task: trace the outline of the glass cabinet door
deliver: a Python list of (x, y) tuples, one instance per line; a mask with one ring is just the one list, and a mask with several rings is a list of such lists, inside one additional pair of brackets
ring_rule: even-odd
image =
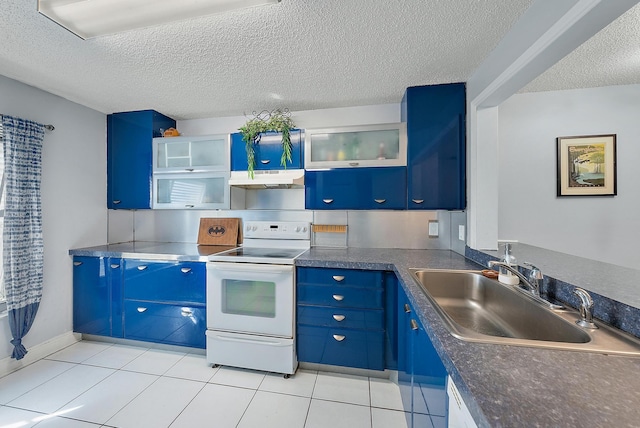
[(405, 123), (386, 124), (309, 130), (305, 130), (305, 169), (324, 168), (337, 168), (383, 166), (405, 166), (407, 145), (406, 128)]
[(167, 174), (154, 174), (153, 191), (154, 198), (153, 203), (153, 209), (188, 209), (192, 208), (199, 209), (229, 209), (230, 205), (228, 180), (229, 172), (212, 173), (203, 173)]
[(216, 136), (153, 138), (153, 162), (154, 172), (165, 172), (229, 170), (229, 135), (219, 135)]

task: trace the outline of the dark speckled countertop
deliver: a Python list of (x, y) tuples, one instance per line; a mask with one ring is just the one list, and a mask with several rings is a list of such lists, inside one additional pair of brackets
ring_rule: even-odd
[(479, 427), (640, 427), (640, 359), (591, 353), (465, 342), (455, 338), (449, 334), (428, 300), (410, 275), (408, 268), (477, 269), (483, 268), (454, 252), (443, 250), (414, 250), (349, 248), (341, 249), (313, 248), (296, 259), (296, 266), (393, 270), (414, 306), (432, 341)]
[[(296, 266), (384, 270), (394, 271), (416, 310), (442, 360), (479, 427), (640, 427), (640, 359), (591, 353), (465, 342), (450, 335), (431, 304), (410, 275), (409, 268), (478, 269), (482, 267), (454, 252), (446, 250), (417, 250), (349, 248), (339, 249), (314, 247), (296, 259)], [(206, 261), (208, 254), (223, 251), (221, 247), (202, 248), (194, 244), (170, 244), (135, 242), (70, 250), (70, 255), (124, 257)]]

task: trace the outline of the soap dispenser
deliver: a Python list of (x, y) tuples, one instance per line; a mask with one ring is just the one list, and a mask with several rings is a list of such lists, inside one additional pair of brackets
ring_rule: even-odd
[[(504, 284), (509, 285), (517, 285), (519, 282), (519, 278), (507, 269), (500, 267), (499, 270), (498, 281)], [(515, 257), (511, 254), (512, 247), (510, 242), (504, 242), (504, 252), (503, 261), (510, 266), (515, 269), (517, 269), (517, 261)]]

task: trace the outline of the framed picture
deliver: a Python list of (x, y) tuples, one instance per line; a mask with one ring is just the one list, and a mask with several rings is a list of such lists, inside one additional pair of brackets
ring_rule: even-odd
[(612, 196), (617, 194), (616, 173), (616, 134), (609, 135), (557, 137), (557, 196)]

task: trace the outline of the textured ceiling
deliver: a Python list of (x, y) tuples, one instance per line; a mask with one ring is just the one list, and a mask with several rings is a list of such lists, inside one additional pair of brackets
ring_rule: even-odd
[[(3, 0), (0, 12), (0, 74), (4, 75), (106, 113), (152, 108), (177, 119), (229, 116), (278, 107), (299, 110), (399, 102), (407, 86), (467, 80), (533, 0), (284, 0), (280, 3), (83, 41), (36, 12), (37, 0)], [(542, 90), (601, 85), (590, 69), (611, 64), (602, 59), (568, 78), (558, 79), (576, 66), (569, 62), (565, 69), (561, 63), (529, 85), (528, 90)], [(574, 54), (578, 60), (618, 48), (605, 41), (589, 51), (589, 42)], [(627, 25), (638, 25), (637, 14), (628, 14)], [(616, 79), (605, 84), (617, 84)]]
[(521, 92), (545, 91), (571, 89), (640, 83), (640, 2), (599, 32), (537, 78), (523, 88)]

